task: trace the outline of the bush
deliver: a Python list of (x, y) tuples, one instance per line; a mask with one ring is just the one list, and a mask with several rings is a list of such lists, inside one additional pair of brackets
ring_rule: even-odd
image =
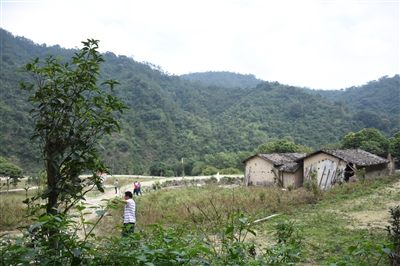
[(205, 175), (214, 175), (218, 173), (219, 172), (218, 169), (217, 169), (214, 167), (208, 166), (208, 167), (202, 170), (202, 174)]
[(174, 176), (174, 172), (171, 170), (167, 170), (165, 173), (165, 177), (173, 177)]
[[(400, 263), (400, 206), (395, 206), (397, 207), (390, 208), (391, 222), (391, 226), (387, 226), (388, 235), (391, 242), (393, 246), (393, 252), (391, 255), (391, 260), (393, 263), (393, 265), (399, 265)], [(397, 262), (398, 264), (395, 263)]]
[(222, 174), (226, 175), (230, 174), (234, 175), (243, 174), (239, 169), (235, 168), (225, 168), (227, 169), (223, 169), (219, 172)]
[(22, 202), (15, 199), (3, 199), (1, 200), (0, 201), (0, 228), (1, 230), (8, 229), (12, 228), (13, 229), (19, 226), (22, 226), (27, 224), (29, 220), (26, 217), (26, 207)]
[(262, 192), (259, 192), (259, 198), (261, 202), (264, 202), (266, 198), (266, 193), (264, 191), (260, 191)]
[(288, 185), (287, 188), (288, 191), (291, 191), (295, 189), (296, 188), (292, 185)]
[(152, 185), (152, 187), (154, 190), (161, 189), (161, 185), (159, 181), (155, 181)]

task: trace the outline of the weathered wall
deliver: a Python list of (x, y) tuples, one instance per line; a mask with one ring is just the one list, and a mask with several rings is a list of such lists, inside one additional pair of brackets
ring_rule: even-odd
[(303, 184), (303, 171), (302, 167), (301, 167), (297, 169), (295, 173), (285, 172), (281, 172), (280, 174), (282, 175), (283, 179), (283, 184), (286, 188), (291, 185), (297, 188), (302, 186)]
[(295, 177), (295, 187), (302, 187), (303, 185), (303, 179), (304, 181), (303, 172), (303, 167), (299, 167), (296, 171), (294, 175)]
[(257, 156), (255, 156), (247, 161), (246, 164), (246, 175), (249, 179), (249, 185), (268, 186), (275, 185), (274, 179), (275, 175), (273, 171), (275, 166), (271, 163)]
[(390, 175), (394, 175), (395, 173), (395, 163), (393, 155), (389, 154), (388, 153), (387, 159), (391, 162), (389, 162), (388, 167), (389, 171), (388, 169)]
[[(320, 153), (313, 156), (309, 157), (304, 160), (304, 181), (308, 179), (310, 175), (310, 171), (314, 168), (317, 172), (317, 177), (320, 188), (325, 189), (329, 189), (333, 184), (334, 178), (338, 178), (338, 172), (341, 173), (339, 178), (343, 178), (343, 173), (348, 163), (333, 156), (324, 153)], [(353, 166), (354, 170), (365, 168), (366, 173), (365, 174), (365, 178), (372, 178), (383, 175), (387, 175), (389, 172), (388, 164), (380, 164), (376, 165), (364, 167), (355, 165)], [(358, 180), (363, 177), (357, 177), (355, 172), (353, 177), (350, 178), (349, 182), (354, 182)]]
[(328, 189), (333, 186), (334, 181), (337, 177), (338, 171), (343, 172), (346, 167), (347, 163), (333, 156), (324, 153), (320, 153), (310, 157), (304, 159), (304, 173), (303, 171), (304, 177), (304, 182), (310, 178), (310, 174), (312, 170), (317, 170), (317, 178), (318, 184), (321, 189)]
[[(389, 171), (388, 164), (381, 164), (377, 165), (369, 166), (365, 167), (366, 171), (365, 177), (368, 178), (372, 178), (377, 177), (383, 175), (388, 175), (389, 173)], [(359, 179), (362, 177), (358, 177)]]
[(284, 172), (279, 173), (281, 174), (283, 178), (282, 177), (283, 181), (283, 187), (287, 188), (287, 187), (291, 185), (291, 186), (296, 187), (295, 180), (295, 175), (294, 173)]
[[(310, 174), (314, 169), (317, 174), (317, 180), (318, 184), (321, 189), (329, 189), (340, 180), (344, 180), (344, 174), (347, 164), (347, 162), (328, 154), (323, 153), (319, 153), (304, 159), (303, 167), (300, 167), (295, 173), (283, 172), (279, 172), (272, 163), (257, 156), (247, 160), (245, 176), (248, 181), (248, 185), (267, 186), (276, 185), (275, 178), (279, 176), (279, 180), (283, 180), (283, 186), (287, 188), (290, 184), (295, 187), (301, 187), (305, 181), (310, 179)], [(389, 164), (381, 164), (372, 166), (365, 167), (366, 173), (366, 178), (371, 178), (383, 175), (387, 175), (389, 172)], [(354, 175), (349, 180), (349, 182), (355, 182), (361, 178)], [(354, 170), (361, 169), (361, 166), (353, 165)]]

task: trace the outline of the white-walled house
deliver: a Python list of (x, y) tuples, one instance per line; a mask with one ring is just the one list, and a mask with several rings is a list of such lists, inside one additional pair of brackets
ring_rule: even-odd
[[(394, 170), (394, 159), (390, 154), (383, 157), (359, 149), (335, 150), (329, 150), (323, 149), (308, 155), (304, 153), (286, 153), (256, 154), (245, 159), (242, 163), (245, 163), (245, 179), (246, 185), (267, 186), (275, 186), (286, 187), (290, 186), (297, 187), (302, 187), (305, 181), (310, 180), (313, 173), (315, 174), (318, 184), (321, 189), (328, 189), (340, 181), (348, 182), (352, 182), (360, 178), (371, 178), (383, 175), (393, 174)], [(357, 178), (357, 170), (362, 170), (363, 176)]]
[[(311, 175), (314, 171), (316, 175), (318, 184), (321, 189), (329, 189), (340, 180), (347, 182), (351, 182), (354, 180), (361, 178), (371, 178), (389, 174), (389, 167), (390, 161), (377, 155), (359, 149), (335, 150), (327, 150), (323, 149), (315, 152), (297, 161), (299, 162), (303, 162), (303, 171), (304, 181), (311, 179)], [(362, 169), (366, 170), (363, 177), (356, 177), (356, 171)]]
[(282, 187), (289, 187), (287, 186), (300, 187), (303, 183), (303, 177), (302, 162), (296, 162), (307, 155), (304, 153), (274, 153), (272, 154), (256, 154), (244, 160), (242, 163), (245, 163), (245, 179), (246, 185), (269, 186), (278, 185)]

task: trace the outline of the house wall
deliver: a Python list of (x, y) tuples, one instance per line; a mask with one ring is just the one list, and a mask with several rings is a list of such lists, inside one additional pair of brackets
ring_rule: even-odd
[(366, 172), (365, 177), (368, 178), (372, 178), (377, 177), (383, 175), (388, 175), (389, 173), (389, 171), (388, 164), (381, 164), (377, 165), (368, 166), (365, 168)]
[(303, 184), (303, 172), (301, 167), (297, 169), (295, 173), (284, 172), (280, 172), (283, 177), (283, 184), (285, 188), (286, 188), (291, 185), (297, 188), (302, 186)]
[(283, 187), (287, 188), (289, 185), (290, 187), (290, 185), (295, 187), (295, 177), (294, 173), (285, 172), (281, 172), (281, 174), (283, 178)]
[(295, 187), (302, 187), (303, 185), (303, 178), (304, 180), (303, 173), (303, 167), (299, 167), (296, 171), (294, 175), (295, 177)]
[[(343, 179), (343, 174), (345, 169), (348, 163), (333, 156), (323, 153), (321, 153), (304, 159), (304, 182), (310, 178), (310, 173), (311, 169), (317, 170), (317, 178), (320, 189), (328, 189), (334, 185), (335, 179), (342, 178)], [(365, 178), (372, 178), (383, 175), (387, 175), (389, 172), (389, 166), (391, 165), (385, 163), (385, 164), (374, 165), (365, 167), (355, 165), (353, 166), (354, 170), (365, 168)], [(349, 182), (353, 182), (357, 181), (362, 177), (357, 177), (354, 172), (354, 176), (350, 177)], [(338, 177), (338, 171), (340, 175)]]
[(395, 173), (395, 163), (394, 158), (392, 154), (388, 154), (387, 159), (390, 161), (388, 165), (389, 173), (387, 174), (391, 175), (394, 175)]
[(257, 156), (255, 156), (247, 161), (246, 164), (246, 178), (248, 178), (248, 185), (266, 186), (270, 186), (275, 185), (275, 181), (274, 166), (273, 164)]
[(303, 171), (304, 177), (304, 182), (310, 179), (310, 174), (313, 170), (317, 170), (317, 178), (318, 184), (321, 189), (328, 189), (333, 186), (337, 178), (338, 172), (341, 173), (341, 177), (343, 178), (343, 172), (346, 167), (347, 163), (333, 156), (324, 153), (320, 153), (313, 156), (304, 159), (304, 173)]

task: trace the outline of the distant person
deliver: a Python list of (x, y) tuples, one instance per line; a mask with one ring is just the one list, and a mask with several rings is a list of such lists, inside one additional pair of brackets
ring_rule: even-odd
[(116, 180), (114, 184), (115, 190), (115, 194), (117, 194), (118, 184), (118, 180)]
[(135, 212), (136, 208), (134, 200), (131, 198), (133, 197), (132, 192), (126, 190), (125, 195), (125, 200), (115, 200), (112, 202), (116, 202), (125, 204), (124, 211), (124, 219), (122, 233), (122, 237), (128, 237), (128, 236), (133, 234), (134, 233), (134, 229), (136, 222)]
[(136, 195), (139, 195), (139, 192), (141, 196), (142, 195), (141, 190), (141, 184), (139, 180), (137, 183), (137, 188)]
[(135, 180), (134, 184), (133, 195), (136, 195), (137, 193), (137, 183)]

